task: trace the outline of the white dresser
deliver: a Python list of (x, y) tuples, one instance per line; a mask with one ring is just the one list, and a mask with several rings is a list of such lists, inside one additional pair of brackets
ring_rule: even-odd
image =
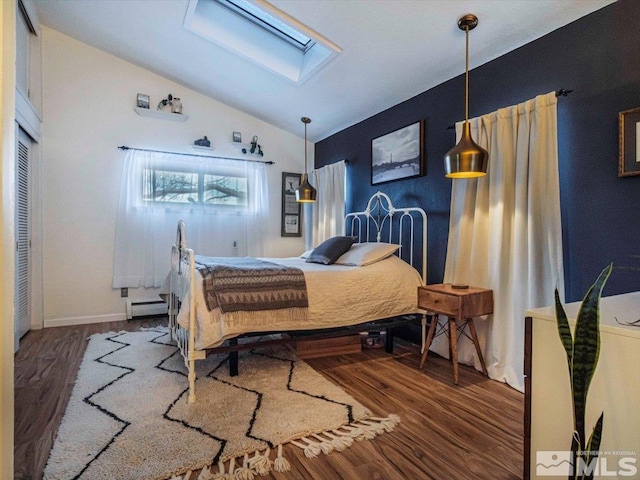
[[(616, 322), (632, 322), (640, 319), (640, 292), (601, 298), (600, 306), (600, 324), (601, 340), (599, 361), (587, 396), (586, 425), (586, 436), (589, 437), (601, 412), (604, 411), (603, 432), (600, 452), (612, 452), (602, 457), (606, 459), (606, 472), (616, 472), (619, 468), (618, 462), (631, 463), (623, 458), (635, 453), (636, 474), (629, 466), (622, 467), (633, 475), (624, 478), (640, 478), (640, 396), (640, 327), (624, 326)], [(525, 479), (528, 472), (531, 478), (551, 478), (547, 475), (540, 476), (541, 470), (536, 474), (537, 451), (568, 451), (570, 447), (573, 418), (570, 385), (566, 355), (559, 338), (554, 307), (546, 307), (527, 311), (527, 335), (525, 351), (525, 373), (528, 377), (525, 383), (525, 434), (530, 428), (530, 448), (525, 438)], [(581, 301), (564, 305), (573, 332)], [(530, 461), (527, 466), (527, 453)]]

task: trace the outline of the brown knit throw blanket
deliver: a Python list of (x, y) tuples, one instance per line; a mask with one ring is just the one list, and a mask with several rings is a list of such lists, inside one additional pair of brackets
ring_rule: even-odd
[(272, 310), (290, 308), (308, 308), (308, 299), (305, 279), (303, 270), (249, 257), (215, 257), (195, 256), (195, 266), (203, 277), (203, 288), (207, 306), (210, 311), (218, 307), (222, 312)]

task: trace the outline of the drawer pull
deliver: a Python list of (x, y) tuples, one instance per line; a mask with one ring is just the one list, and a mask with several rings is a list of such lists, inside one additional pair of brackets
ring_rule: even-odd
[(434, 302), (435, 304), (440, 303), (440, 300), (439, 299), (435, 299)]

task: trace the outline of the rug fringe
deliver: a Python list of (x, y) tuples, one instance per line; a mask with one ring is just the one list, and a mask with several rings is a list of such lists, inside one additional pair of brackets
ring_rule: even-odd
[(258, 475), (263, 476), (269, 474), (273, 466), (274, 462), (270, 460), (270, 448), (267, 448), (264, 454), (265, 455), (261, 455), (258, 450), (256, 450), (254, 456), (249, 459), (249, 467), (253, 469)]
[[(391, 414), (387, 417), (369, 417), (335, 429), (311, 434), (288, 442), (302, 449), (306, 458), (315, 458), (321, 453), (327, 455), (335, 451), (341, 452), (350, 447), (355, 441), (370, 440), (383, 433), (392, 431), (401, 421), (399, 415)], [(270, 460), (271, 450), (269, 447), (262, 453), (257, 449), (252, 456), (248, 453), (239, 458), (238, 465), (236, 469), (236, 456), (225, 462), (218, 462), (218, 473), (213, 474), (214, 464), (203, 468), (197, 480), (254, 480), (256, 476), (266, 476), (273, 470), (277, 472), (285, 472), (291, 470), (291, 465), (283, 455), (283, 447), (281, 443), (277, 448), (276, 460)], [(190, 480), (193, 471), (189, 470), (184, 476), (174, 476), (169, 480)], [(228, 462), (228, 468), (224, 467)]]
[(289, 442), (302, 449), (306, 457), (311, 458), (317, 457), (320, 453), (329, 454), (335, 450), (339, 452), (343, 451), (354, 443), (354, 441), (369, 440), (384, 432), (391, 432), (395, 427), (401, 421), (398, 415), (392, 414), (385, 418), (377, 417), (371, 417), (367, 419), (360, 420), (333, 430), (310, 435), (315, 438), (315, 440), (305, 437)]
[(285, 472), (291, 469), (290, 463), (283, 457), (282, 452), (282, 443), (278, 447), (278, 451), (276, 460), (274, 462), (274, 470), (278, 472)]

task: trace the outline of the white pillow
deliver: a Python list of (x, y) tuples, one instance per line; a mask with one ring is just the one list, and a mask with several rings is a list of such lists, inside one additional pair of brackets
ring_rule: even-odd
[(299, 258), (307, 259), (313, 251), (313, 249), (309, 250), (308, 250), (302, 253)]
[(369, 242), (367, 243), (359, 243), (353, 244), (349, 250), (338, 258), (335, 263), (338, 264), (354, 266), (362, 266), (369, 265), (386, 258), (393, 254), (399, 247), (399, 245), (380, 242)]

